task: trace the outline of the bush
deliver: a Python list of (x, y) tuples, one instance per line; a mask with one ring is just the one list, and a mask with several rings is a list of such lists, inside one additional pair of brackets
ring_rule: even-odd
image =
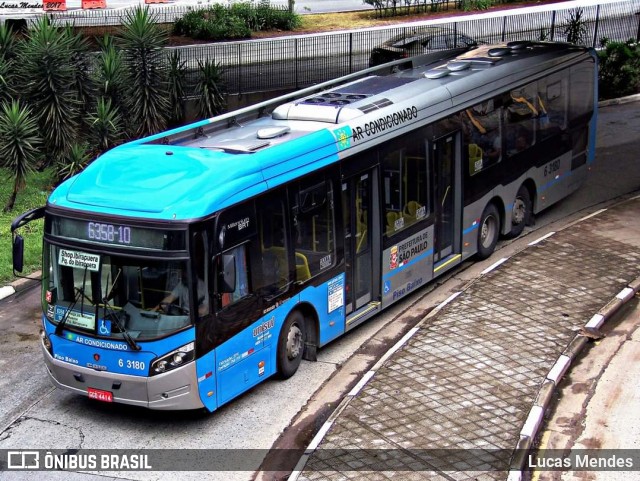
[(599, 62), (599, 95), (600, 99), (608, 99), (622, 96), (635, 94), (640, 92), (640, 45), (637, 41), (630, 39), (625, 42), (610, 41), (606, 38), (601, 40), (601, 46), (603, 49), (598, 52)]
[[(299, 16), (291, 12), (286, 7), (272, 7), (268, 1), (262, 1), (256, 8), (257, 17), (259, 21), (255, 28), (252, 27), (252, 30), (292, 30), (300, 26), (301, 20)], [(246, 4), (234, 4), (234, 8), (240, 5), (248, 5)]]
[(217, 4), (209, 8), (190, 11), (174, 23), (173, 33), (203, 40), (226, 40), (250, 38), (252, 31), (271, 30), (276, 29), (291, 30), (298, 26), (300, 22), (299, 16), (281, 7), (273, 7), (267, 2), (263, 1), (257, 7), (250, 3), (236, 3), (228, 7)]
[(488, 10), (493, 4), (493, 0), (462, 0), (462, 9), (465, 11)]

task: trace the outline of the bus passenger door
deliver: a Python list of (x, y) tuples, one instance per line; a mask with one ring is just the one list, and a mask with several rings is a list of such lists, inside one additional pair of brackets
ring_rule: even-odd
[(457, 132), (440, 138), (432, 142), (431, 155), (435, 200), (434, 210), (435, 214), (434, 239), (434, 276), (459, 261), (461, 257), (460, 235), (462, 206), (461, 201), (460, 136)]
[(374, 263), (374, 259), (378, 259), (380, 254), (379, 227), (372, 222), (378, 210), (373, 199), (376, 172), (372, 170), (355, 175), (342, 183), (342, 193), (343, 215), (345, 227), (345, 258), (346, 262), (345, 303), (347, 320), (346, 330), (350, 329), (372, 315), (379, 309), (380, 303), (375, 293), (378, 292), (379, 277), (376, 273), (377, 269)]

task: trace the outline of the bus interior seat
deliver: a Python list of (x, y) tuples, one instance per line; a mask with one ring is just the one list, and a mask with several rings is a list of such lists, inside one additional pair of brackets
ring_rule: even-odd
[[(262, 254), (263, 262), (263, 267), (264, 275), (272, 282), (267, 282), (269, 285), (278, 283), (281, 286), (288, 282), (288, 272), (282, 270), (280, 266), (287, 266), (286, 255), (286, 250), (282, 247), (273, 246), (265, 249)], [(307, 258), (303, 253), (295, 252), (296, 266), (296, 280), (303, 281), (310, 279), (311, 275)]]
[(387, 221), (386, 231), (387, 235), (391, 234), (396, 231), (395, 230), (395, 223), (400, 217), (400, 213), (398, 212), (392, 211), (388, 211), (386, 214), (386, 223)]
[(417, 212), (419, 208), (420, 210), (421, 205), (416, 201), (408, 201), (404, 209), (404, 216), (411, 220), (412, 221), (416, 221), (417, 219)]
[(296, 263), (296, 279), (299, 281), (305, 281), (311, 278), (311, 274), (306, 256), (301, 253), (297, 252), (295, 253)]
[(472, 175), (481, 170), (483, 166), (483, 151), (481, 147), (476, 144), (472, 143), (468, 145), (469, 155), (469, 173)]

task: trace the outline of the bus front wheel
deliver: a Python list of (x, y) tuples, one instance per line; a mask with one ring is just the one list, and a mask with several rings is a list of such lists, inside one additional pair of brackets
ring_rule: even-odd
[(278, 374), (281, 379), (287, 379), (294, 375), (298, 368), (302, 359), (304, 350), (305, 326), (305, 320), (302, 314), (298, 311), (294, 311), (289, 316), (285, 322), (279, 336), (277, 355), (277, 364)]
[(486, 206), (482, 215), (478, 234), (477, 257), (480, 259), (485, 259), (490, 256), (493, 252), (497, 243), (500, 231), (500, 218), (499, 213), (495, 205), (491, 203)]

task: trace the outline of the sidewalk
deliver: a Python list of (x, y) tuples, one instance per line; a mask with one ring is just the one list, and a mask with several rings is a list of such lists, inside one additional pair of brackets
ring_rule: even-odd
[[(572, 365), (557, 390), (557, 401), (553, 402), (547, 420), (537, 443), (536, 461), (558, 455), (573, 457), (595, 449), (599, 454), (606, 450), (612, 450), (605, 456), (616, 455), (623, 458), (629, 456), (636, 461), (640, 456), (640, 392), (635, 381), (640, 378), (640, 296), (636, 295), (635, 299), (627, 303), (602, 329), (606, 337), (589, 344)], [(601, 481), (640, 480), (640, 471), (590, 471), (565, 469), (561, 470), (535, 469), (531, 481), (576, 481), (580, 480)]]
[(309, 480), (380, 479), (463, 480), (521, 480), (526, 454), (538, 433), (546, 410), (563, 375), (591, 337), (597, 337), (602, 324), (640, 289), (640, 195), (583, 219), (554, 234), (534, 241), (524, 250), (486, 270), (480, 278), (449, 298), (449, 302), (425, 318), (365, 375), (320, 430), (290, 479)]

